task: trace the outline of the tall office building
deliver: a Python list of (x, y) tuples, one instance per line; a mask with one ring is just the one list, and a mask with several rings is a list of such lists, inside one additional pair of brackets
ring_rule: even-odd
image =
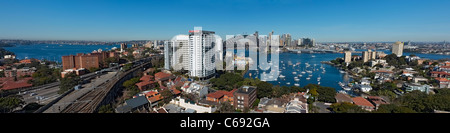
[(394, 43), (392, 47), (392, 53), (398, 55), (396, 56), (401, 57), (403, 53), (403, 50), (404, 44), (401, 42), (398, 41)]
[(344, 62), (346, 63), (350, 63), (351, 61), (351, 51), (345, 51)]
[(165, 69), (170, 69), (179, 70), (183, 69), (189, 71), (189, 76), (191, 77), (208, 78), (215, 75), (215, 64), (216, 58), (222, 58), (222, 43), (220, 39), (215, 37), (215, 32), (211, 31), (205, 31), (200, 28), (195, 27), (195, 30), (190, 30), (188, 35), (180, 35), (176, 36), (171, 40), (164, 46), (165, 60)]
[(156, 40), (154, 40), (153, 45), (153, 49), (157, 49), (158, 45), (158, 41)]

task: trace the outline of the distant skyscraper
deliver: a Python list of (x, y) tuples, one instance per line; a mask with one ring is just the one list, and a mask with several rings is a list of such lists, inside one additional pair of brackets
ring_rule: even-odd
[(125, 43), (121, 43), (120, 45), (121, 49), (121, 53), (122, 52), (127, 48), (127, 44)]
[(401, 57), (403, 53), (403, 51), (404, 43), (398, 41), (394, 43), (392, 47), (392, 53), (398, 55), (396, 56)]
[(310, 38), (302, 38), (301, 41), (302, 39), (301, 43), (302, 41), (301, 45), (303, 46), (314, 47), (315, 43), (315, 40)]
[(364, 51), (362, 55), (363, 61), (364, 62), (366, 62), (372, 59), (376, 59), (376, 51), (371, 52), (373, 51), (369, 49), (368, 51)]
[(158, 41), (156, 40), (154, 40), (153, 45), (153, 49), (157, 49), (158, 43)]
[(345, 51), (344, 61), (347, 63), (350, 63), (351, 61), (351, 53), (352, 55), (351, 51)]

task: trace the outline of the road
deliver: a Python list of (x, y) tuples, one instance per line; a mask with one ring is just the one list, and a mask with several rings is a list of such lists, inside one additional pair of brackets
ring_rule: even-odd
[(90, 81), (92, 82), (82, 85), (82, 88), (78, 90), (75, 90), (66, 96), (50, 107), (46, 110), (45, 109), (44, 113), (58, 113), (68, 106), (69, 105), (75, 102), (91, 102), (89, 101), (78, 101), (76, 100), (84, 95), (97, 87), (102, 85), (110, 80), (115, 76), (117, 72), (109, 72), (105, 74), (100, 76), (99, 78), (95, 78)]
[[(43, 105), (48, 103), (55, 99), (56, 98), (60, 96), (61, 95), (57, 93), (59, 89), (59, 86), (56, 86), (54, 87), (42, 89), (38, 89), (27, 91), (24, 95), (22, 92), (22, 96), (26, 104), (32, 103), (35, 102)], [(31, 95), (33, 93), (37, 95), (31, 96)], [(39, 98), (41, 99), (38, 99)]]

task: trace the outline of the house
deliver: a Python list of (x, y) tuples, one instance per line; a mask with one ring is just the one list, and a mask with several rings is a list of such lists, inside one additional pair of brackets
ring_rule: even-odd
[(176, 78), (171, 74), (162, 72), (161, 72), (159, 72), (155, 74), (155, 80), (159, 82), (169, 81), (167, 80), (172, 79)]
[(375, 106), (370, 102), (364, 98), (362, 97), (355, 97), (353, 98), (352, 99), (353, 103), (358, 106), (368, 111), (373, 111), (375, 108)]
[(389, 82), (393, 80), (394, 72), (389, 70), (374, 70), (370, 71), (375, 73), (374, 79), (375, 79), (380, 83)]
[(258, 104), (258, 108), (264, 112), (262, 113), (283, 113), (285, 112), (285, 108), (286, 102), (283, 100), (279, 98), (272, 98), (270, 99), (266, 97), (260, 99), (260, 103)]
[(439, 88), (450, 88), (450, 80), (449, 80), (445, 78), (435, 78), (436, 82), (439, 84)]
[(86, 73), (86, 69), (84, 68), (80, 68), (78, 69), (75, 68), (71, 69), (67, 69), (62, 72), (61, 73), (61, 77), (64, 78), (67, 74), (72, 73), (74, 73), (79, 76), (84, 75)]
[(139, 89), (141, 91), (149, 90), (155, 88), (155, 81), (153, 81), (153, 76), (149, 75), (145, 75), (141, 77), (140, 80), (141, 82), (135, 84)]
[(256, 99), (256, 96), (257, 88), (252, 86), (242, 86), (242, 87), (235, 91), (234, 92), (234, 102), (233, 106), (238, 109), (244, 110), (246, 108), (250, 108), (253, 103)]
[(363, 92), (368, 92), (372, 90), (372, 87), (370, 85), (356, 84), (353, 86), (353, 89), (355, 89), (359, 90)]
[(187, 93), (192, 94), (193, 94), (199, 98), (201, 98), (206, 97), (204, 96), (208, 94), (208, 87), (205, 86), (197, 83), (191, 83), (189, 87), (188, 88), (182, 87), (181, 90)]
[(11, 90), (25, 88), (32, 87), (32, 84), (28, 83), (29, 80), (32, 80), (32, 78), (30, 77), (19, 79), (16, 81), (15, 82), (13, 77), (2, 77), (4, 78), (0, 78), (0, 86), (1, 86), (0, 90)]
[(450, 73), (450, 66), (440, 66), (439, 69), (439, 71), (445, 71), (446, 73)]
[(367, 98), (374, 106), (375, 104), (375, 109), (378, 109), (379, 106), (383, 104), (389, 104), (389, 102), (388, 102), (384, 99), (378, 96), (368, 96)]
[(428, 82), (428, 79), (421, 76), (417, 76), (419, 77), (413, 77), (413, 79), (414, 83), (423, 82)]
[(380, 64), (384, 66), (387, 65), (386, 60), (378, 59), (374, 60), (373, 59), (370, 63), (371, 67), (373, 67), (378, 64)]
[(337, 93), (335, 96), (336, 102), (339, 103), (344, 102), (353, 103), (352, 99), (349, 95), (341, 93)]
[(297, 98), (294, 98), (294, 100), (291, 100), (288, 104), (287, 102), (285, 113), (308, 113), (308, 104), (304, 102), (303, 102)]
[(238, 89), (232, 89), (234, 90), (230, 91), (219, 90), (215, 92), (207, 94), (206, 97), (206, 101), (215, 102), (217, 103), (228, 102), (232, 105), (234, 104), (234, 92)]
[(17, 57), (14, 55), (4, 55), (4, 59), (15, 59)]
[(371, 78), (367, 77), (363, 77), (365, 78), (362, 78), (360, 84), (365, 85), (369, 85), (372, 83), (368, 80)]
[(417, 83), (405, 83), (404, 82), (403, 87), (405, 90), (405, 91), (410, 92), (416, 90), (418, 90), (422, 92), (426, 92), (428, 94), (431, 88), (431, 86), (424, 84), (426, 85), (422, 85)]
[(450, 73), (448, 73), (445, 71), (432, 71), (431, 73), (430, 71), (431, 77), (436, 78), (450, 78)]
[(177, 99), (172, 99), (170, 103), (185, 108), (185, 111), (181, 110), (181, 112), (186, 113), (211, 113), (216, 111), (217, 109), (218, 108), (209, 105), (203, 104), (198, 104), (192, 101), (184, 99), (180, 97), (175, 98)]
[(144, 110), (149, 108), (149, 103), (147, 99), (143, 96), (138, 96), (138, 97), (127, 100), (126, 100), (124, 104), (116, 108), (115, 111), (118, 113), (130, 113), (136, 111)]
[(157, 105), (159, 101), (161, 101), (163, 98), (159, 92), (154, 91), (150, 91), (146, 93), (145, 92), (145, 96), (148, 101), (149, 102), (151, 107), (153, 107)]

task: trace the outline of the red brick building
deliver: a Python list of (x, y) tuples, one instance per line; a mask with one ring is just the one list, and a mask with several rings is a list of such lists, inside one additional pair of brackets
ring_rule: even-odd
[(238, 109), (243, 110), (246, 108), (250, 108), (256, 99), (257, 97), (257, 91), (256, 87), (248, 86), (244, 86), (235, 91), (233, 95), (234, 95), (234, 107)]
[(77, 53), (79, 54), (75, 55), (62, 56), (63, 69), (71, 69), (76, 68), (74, 69), (84, 68), (88, 69), (91, 68), (95, 68), (108, 67), (108, 64), (103, 64), (103, 62), (106, 58), (113, 57), (118, 59), (118, 55), (114, 52), (97, 52), (95, 53), (90, 53), (86, 54), (82, 53)]

